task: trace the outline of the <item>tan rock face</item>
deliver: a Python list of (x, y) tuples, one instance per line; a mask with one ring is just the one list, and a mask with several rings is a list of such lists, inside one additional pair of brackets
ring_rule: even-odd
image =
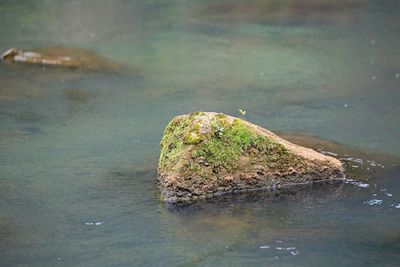
[(290, 143), (267, 130), (243, 120), (222, 114), (210, 112), (197, 112), (192, 114), (177, 116), (166, 127), (161, 143), (161, 152), (158, 169), (158, 182), (163, 200), (171, 202), (184, 201), (240, 191), (254, 190), (308, 183), (319, 181), (331, 181), (344, 178), (343, 167), (339, 160), (318, 153), (313, 150)]

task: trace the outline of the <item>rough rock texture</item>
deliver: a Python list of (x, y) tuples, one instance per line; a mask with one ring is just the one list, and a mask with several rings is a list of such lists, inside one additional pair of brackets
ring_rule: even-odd
[(260, 127), (240, 119), (218, 113), (208, 112), (197, 112), (192, 114), (177, 116), (166, 127), (161, 143), (161, 152), (158, 169), (158, 182), (163, 199), (168, 202), (185, 201), (232, 192), (252, 190), (321, 181), (331, 181), (344, 177), (342, 164), (337, 159), (323, 155), (312, 150), (291, 143)]

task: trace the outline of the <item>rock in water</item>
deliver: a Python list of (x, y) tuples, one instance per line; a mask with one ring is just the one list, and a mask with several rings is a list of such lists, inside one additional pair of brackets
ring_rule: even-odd
[(72, 48), (55, 47), (51, 48), (34, 49), (27, 51), (19, 50), (15, 48), (11, 48), (4, 52), (0, 57), (3, 61), (10, 62), (14, 62), (37, 65), (48, 66), (56, 66), (72, 68), (92, 71), (109, 70), (118, 70), (121, 66), (111, 62), (93, 52), (84, 49)]
[(269, 131), (246, 121), (219, 113), (207, 112), (197, 112), (192, 114), (177, 116), (167, 126), (161, 141), (161, 152), (158, 169), (158, 183), (163, 199), (169, 202), (186, 201), (233, 192), (271, 188), (322, 181), (329, 181), (344, 178), (343, 168), (341, 162), (334, 158), (320, 154), (310, 149), (293, 144), (281, 138)]

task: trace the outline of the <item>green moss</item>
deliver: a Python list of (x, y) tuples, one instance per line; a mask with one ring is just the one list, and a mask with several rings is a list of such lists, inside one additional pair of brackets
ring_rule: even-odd
[(199, 133), (200, 125), (198, 124), (193, 124), (194, 119), (198, 116), (202, 114), (201, 112), (196, 112), (187, 117), (178, 117), (172, 120), (167, 126), (160, 144), (161, 146), (161, 150), (159, 164), (159, 168), (164, 169), (171, 169), (177, 162), (182, 155), (183, 152), (186, 145), (191, 145), (196, 144), (204, 140), (204, 136)]
[[(187, 156), (193, 158), (204, 157), (205, 161), (215, 167), (226, 169), (228, 171), (232, 171), (238, 168), (241, 156), (248, 156), (250, 160), (255, 159), (259, 161), (264, 161), (266, 167), (279, 167), (281, 162), (286, 162), (292, 158), (290, 152), (282, 145), (266, 137), (255, 132), (253, 128), (240, 119), (232, 119), (223, 114), (218, 114), (212, 118), (211, 125), (211, 132), (206, 134), (200, 132), (201, 127), (200, 122), (194, 122), (195, 118), (203, 113), (194, 113), (187, 117), (179, 117), (173, 120), (166, 128), (161, 144), (160, 168), (173, 169), (186, 148), (192, 146), (191, 154)], [(188, 169), (196, 173), (201, 172), (202, 166), (197, 163), (189, 163)]]
[(220, 113), (218, 115), (217, 113), (215, 117), (219, 120), (226, 120), (227, 116), (227, 115)]
[(180, 155), (183, 151), (183, 142), (175, 137), (175, 136), (180, 134), (183, 125), (180, 124), (182, 120), (178, 118), (173, 119), (167, 126), (164, 132), (163, 137), (160, 144), (161, 148), (159, 163), (159, 168), (164, 168), (173, 163), (176, 162)]
[(200, 127), (201, 127), (200, 123), (198, 123), (191, 126), (190, 125), (190, 129), (185, 133), (184, 140), (184, 142), (187, 144), (197, 144), (204, 140), (204, 134), (203, 136), (200, 132)]
[(212, 123), (213, 134), (210, 139), (200, 145), (197, 154), (206, 157), (207, 161), (215, 165), (228, 169), (234, 169), (238, 167), (239, 160), (240, 156), (246, 154), (251, 147), (261, 152), (269, 150), (271, 152), (279, 147), (278, 151), (282, 151), (283, 146), (268, 139), (267, 138), (256, 133), (245, 124), (240, 119), (236, 119), (231, 122), (227, 120), (225, 115), (221, 116), (216, 115)]
[(194, 173), (199, 173), (201, 171), (202, 167), (200, 164), (194, 162), (190, 162), (189, 164), (189, 168), (190, 170), (196, 172)]

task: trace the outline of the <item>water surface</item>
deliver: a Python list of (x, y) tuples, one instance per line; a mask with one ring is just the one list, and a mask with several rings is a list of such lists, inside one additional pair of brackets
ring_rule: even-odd
[[(309, 0), (300, 5), (292, 1), (263, 0), (241, 1), (67, 1), (4, 1), (0, 2), (0, 51), (13, 46), (23, 49), (42, 47), (70, 47), (87, 49), (124, 66), (123, 70), (86, 71), (0, 63), (0, 266), (248, 266), (397, 266), (400, 259), (400, 160), (400, 104), (400, 35), (400, 5), (396, 0), (374, 1), (360, 0), (327, 2)], [(222, 112), (239, 117), (238, 108), (247, 110), (245, 119), (281, 133), (292, 133), (291, 138), (326, 153), (331, 151), (347, 165), (347, 177), (363, 182), (306, 187), (294, 192), (261, 192), (202, 201), (189, 206), (171, 206), (160, 202), (155, 182), (160, 140), (164, 127), (173, 116), (199, 110)], [(299, 134), (318, 137), (304, 142)]]

